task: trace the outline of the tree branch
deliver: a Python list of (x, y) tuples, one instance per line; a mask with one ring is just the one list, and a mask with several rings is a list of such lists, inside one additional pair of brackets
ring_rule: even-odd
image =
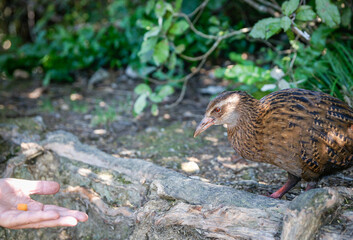
[[(200, 59), (201, 61), (198, 65), (196, 69), (183, 78), (179, 80), (177, 82), (184, 82), (183, 83), (182, 90), (178, 98), (175, 102), (171, 104), (166, 106), (168, 108), (172, 108), (176, 106), (181, 102), (185, 95), (186, 91), (187, 84), (190, 79), (199, 72), (205, 63), (207, 59), (214, 51), (222, 41), (233, 36), (248, 32), (252, 29), (248, 28), (244, 28), (237, 31), (234, 31), (222, 36), (217, 37), (216, 41), (214, 43), (210, 49), (203, 55), (195, 58), (189, 57), (191, 59)], [(175, 82), (177, 81), (173, 81), (174, 82)]]
[(303, 31), (298, 28), (293, 24), (292, 23), (292, 28), (293, 32), (299, 36), (299, 37), (307, 42), (311, 41), (310, 40), (310, 36), (307, 32)]
[(206, 0), (200, 4), (192, 13), (188, 14), (188, 18), (189, 16), (190, 18), (194, 16), (195, 15), (200, 11), (200, 12), (203, 11), (203, 10), (206, 6), (208, 4), (209, 0)]
[(258, 3), (253, 0), (241, 0), (243, 1), (254, 8), (261, 12), (268, 13), (276, 17), (279, 17), (280, 15), (280, 13), (271, 8), (265, 6)]
[(205, 34), (197, 30), (194, 25), (191, 21), (189, 17), (184, 13), (176, 13), (173, 15), (177, 17), (181, 17), (183, 18), (187, 21), (189, 25), (191, 30), (196, 34), (204, 38), (209, 39), (215, 39), (213, 40), (217, 39), (217, 36)]
[[(235, 31), (230, 32), (224, 35), (217, 36), (215, 35), (211, 35), (205, 34), (197, 30), (194, 25), (191, 21), (188, 15), (187, 15), (183, 13), (178, 13), (174, 15), (185, 19), (188, 23), (190, 25), (190, 29), (196, 34), (202, 37), (207, 39), (211, 39), (215, 40), (215, 41), (210, 49), (204, 54), (200, 56), (196, 57), (191, 57), (181, 54), (178, 55), (180, 56), (187, 60), (192, 61), (201, 61), (198, 65), (196, 69), (184, 77), (176, 81), (169, 81), (174, 83), (183, 82), (183, 84), (181, 92), (177, 100), (173, 103), (169, 105), (167, 105), (167, 108), (171, 108), (176, 106), (181, 102), (185, 95), (187, 84), (190, 79), (199, 72), (205, 63), (207, 59), (214, 51), (222, 41), (228, 38), (245, 33), (249, 32), (252, 28), (245, 28)], [(202, 3), (207, 5), (208, 0)], [(201, 10), (200, 6), (202, 6), (201, 4), (199, 7)], [(196, 12), (195, 10), (193, 13)]]
[(266, 0), (258, 0), (259, 2), (265, 5), (274, 9), (276, 9), (276, 10), (281, 12), (282, 10), (280, 6), (276, 3), (273, 3), (272, 1), (272, 3)]
[(193, 24), (195, 24), (198, 20), (202, 14), (209, 1), (210, 0), (205, 0), (205, 1), (201, 3), (199, 7), (196, 8), (193, 12), (188, 15), (189, 18), (192, 18), (197, 12), (197, 14), (193, 21)]
[[(213, 36), (217, 38), (217, 40), (219, 39), (223, 40), (234, 36), (237, 35), (248, 32), (252, 29), (250, 28), (244, 28), (242, 29), (237, 31), (233, 31), (225, 35), (221, 36)], [(200, 56), (195, 57), (191, 57), (183, 54), (177, 54), (181, 57), (186, 60), (191, 61), (199, 61), (203, 59), (208, 54), (206, 51), (206, 53)]]

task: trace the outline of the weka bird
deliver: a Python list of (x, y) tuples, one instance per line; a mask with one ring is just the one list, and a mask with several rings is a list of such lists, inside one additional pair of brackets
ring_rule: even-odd
[(227, 124), (228, 139), (232, 146), (243, 158), (254, 161), (269, 163), (288, 171), (288, 182), (269, 197), (280, 198), (298, 183), (302, 178), (308, 182), (307, 189), (314, 188), (320, 178), (353, 165), (353, 109), (343, 102), (327, 94), (323, 93), (300, 89), (287, 89), (274, 92), (258, 100), (242, 91), (224, 92), (219, 95), (209, 103), (204, 117), (198, 126), (194, 134), (194, 138), (213, 125)]

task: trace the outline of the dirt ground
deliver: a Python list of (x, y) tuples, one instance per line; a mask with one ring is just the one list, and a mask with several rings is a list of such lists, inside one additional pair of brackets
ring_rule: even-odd
[[(81, 76), (74, 84), (51, 84), (49, 88), (42, 88), (39, 80), (22, 79), (10, 82), (4, 80), (0, 80), (0, 117), (10, 120), (30, 116), (42, 116), (47, 132), (58, 130), (63, 130), (73, 133), (84, 143), (95, 146), (101, 150), (119, 157), (140, 158), (183, 173), (194, 178), (199, 178), (204, 181), (229, 186), (258, 194), (268, 195), (276, 190), (286, 182), (287, 175), (285, 171), (271, 165), (247, 161), (238, 156), (231, 147), (227, 140), (225, 127), (219, 126), (214, 126), (194, 140), (193, 133), (212, 95), (202, 94), (197, 89), (224, 84), (205, 73), (192, 80), (183, 101), (176, 107), (169, 109), (167, 105), (174, 102), (178, 95), (178, 91), (159, 106), (159, 115), (155, 117), (151, 115), (148, 108), (141, 116), (134, 116), (132, 112), (133, 104), (136, 96), (133, 92), (134, 87), (141, 81), (132, 79), (120, 72), (110, 72), (108, 78), (94, 85), (92, 90), (88, 90), (87, 79)], [(350, 187), (353, 179), (353, 170), (348, 170), (338, 175), (326, 178), (321, 181), (319, 186), (345, 186)], [(283, 197), (290, 200), (305, 190), (306, 183), (302, 182)], [(347, 208), (351, 208), (352, 199), (347, 199)], [(339, 223), (341, 219), (336, 219), (338, 228), (344, 228)]]

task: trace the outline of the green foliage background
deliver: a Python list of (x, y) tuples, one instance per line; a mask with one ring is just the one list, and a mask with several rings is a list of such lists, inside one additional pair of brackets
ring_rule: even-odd
[(353, 65), (352, 0), (291, 0), (287, 1), (261, 0), (246, 0), (238, 1), (224, 0), (186, 1), (178, 0), (172, 1), (160, 0), (138, 1), (117, 0), (97, 1), (84, 0), (74, 1), (57, 1), (33, 0), (26, 2), (27, 6), (19, 10), (19, 6), (24, 3), (17, 0), (3, 0), (0, 5), (0, 39), (1, 47), (0, 64), (1, 78), (10, 79), (16, 69), (25, 70), (32, 74), (42, 75), (43, 85), (48, 86), (52, 81), (73, 82), (77, 73), (93, 74), (98, 68), (125, 69), (130, 67), (143, 82), (136, 87), (135, 92), (138, 96), (134, 106), (134, 112), (139, 115), (148, 105), (153, 115), (158, 115), (158, 104), (181, 88), (181, 94), (176, 102), (182, 99), (187, 84), (208, 61), (215, 70), (215, 76), (229, 80), (230, 85), (236, 84), (238, 89), (246, 90), (258, 97), (279, 89), (290, 87), (299, 87), (324, 91), (343, 99), (352, 105), (353, 101)]

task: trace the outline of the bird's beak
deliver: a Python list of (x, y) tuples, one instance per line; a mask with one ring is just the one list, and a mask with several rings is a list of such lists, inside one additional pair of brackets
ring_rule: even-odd
[(211, 126), (215, 124), (215, 119), (210, 117), (204, 117), (197, 127), (194, 134), (194, 138), (198, 136), (201, 133), (207, 129)]

